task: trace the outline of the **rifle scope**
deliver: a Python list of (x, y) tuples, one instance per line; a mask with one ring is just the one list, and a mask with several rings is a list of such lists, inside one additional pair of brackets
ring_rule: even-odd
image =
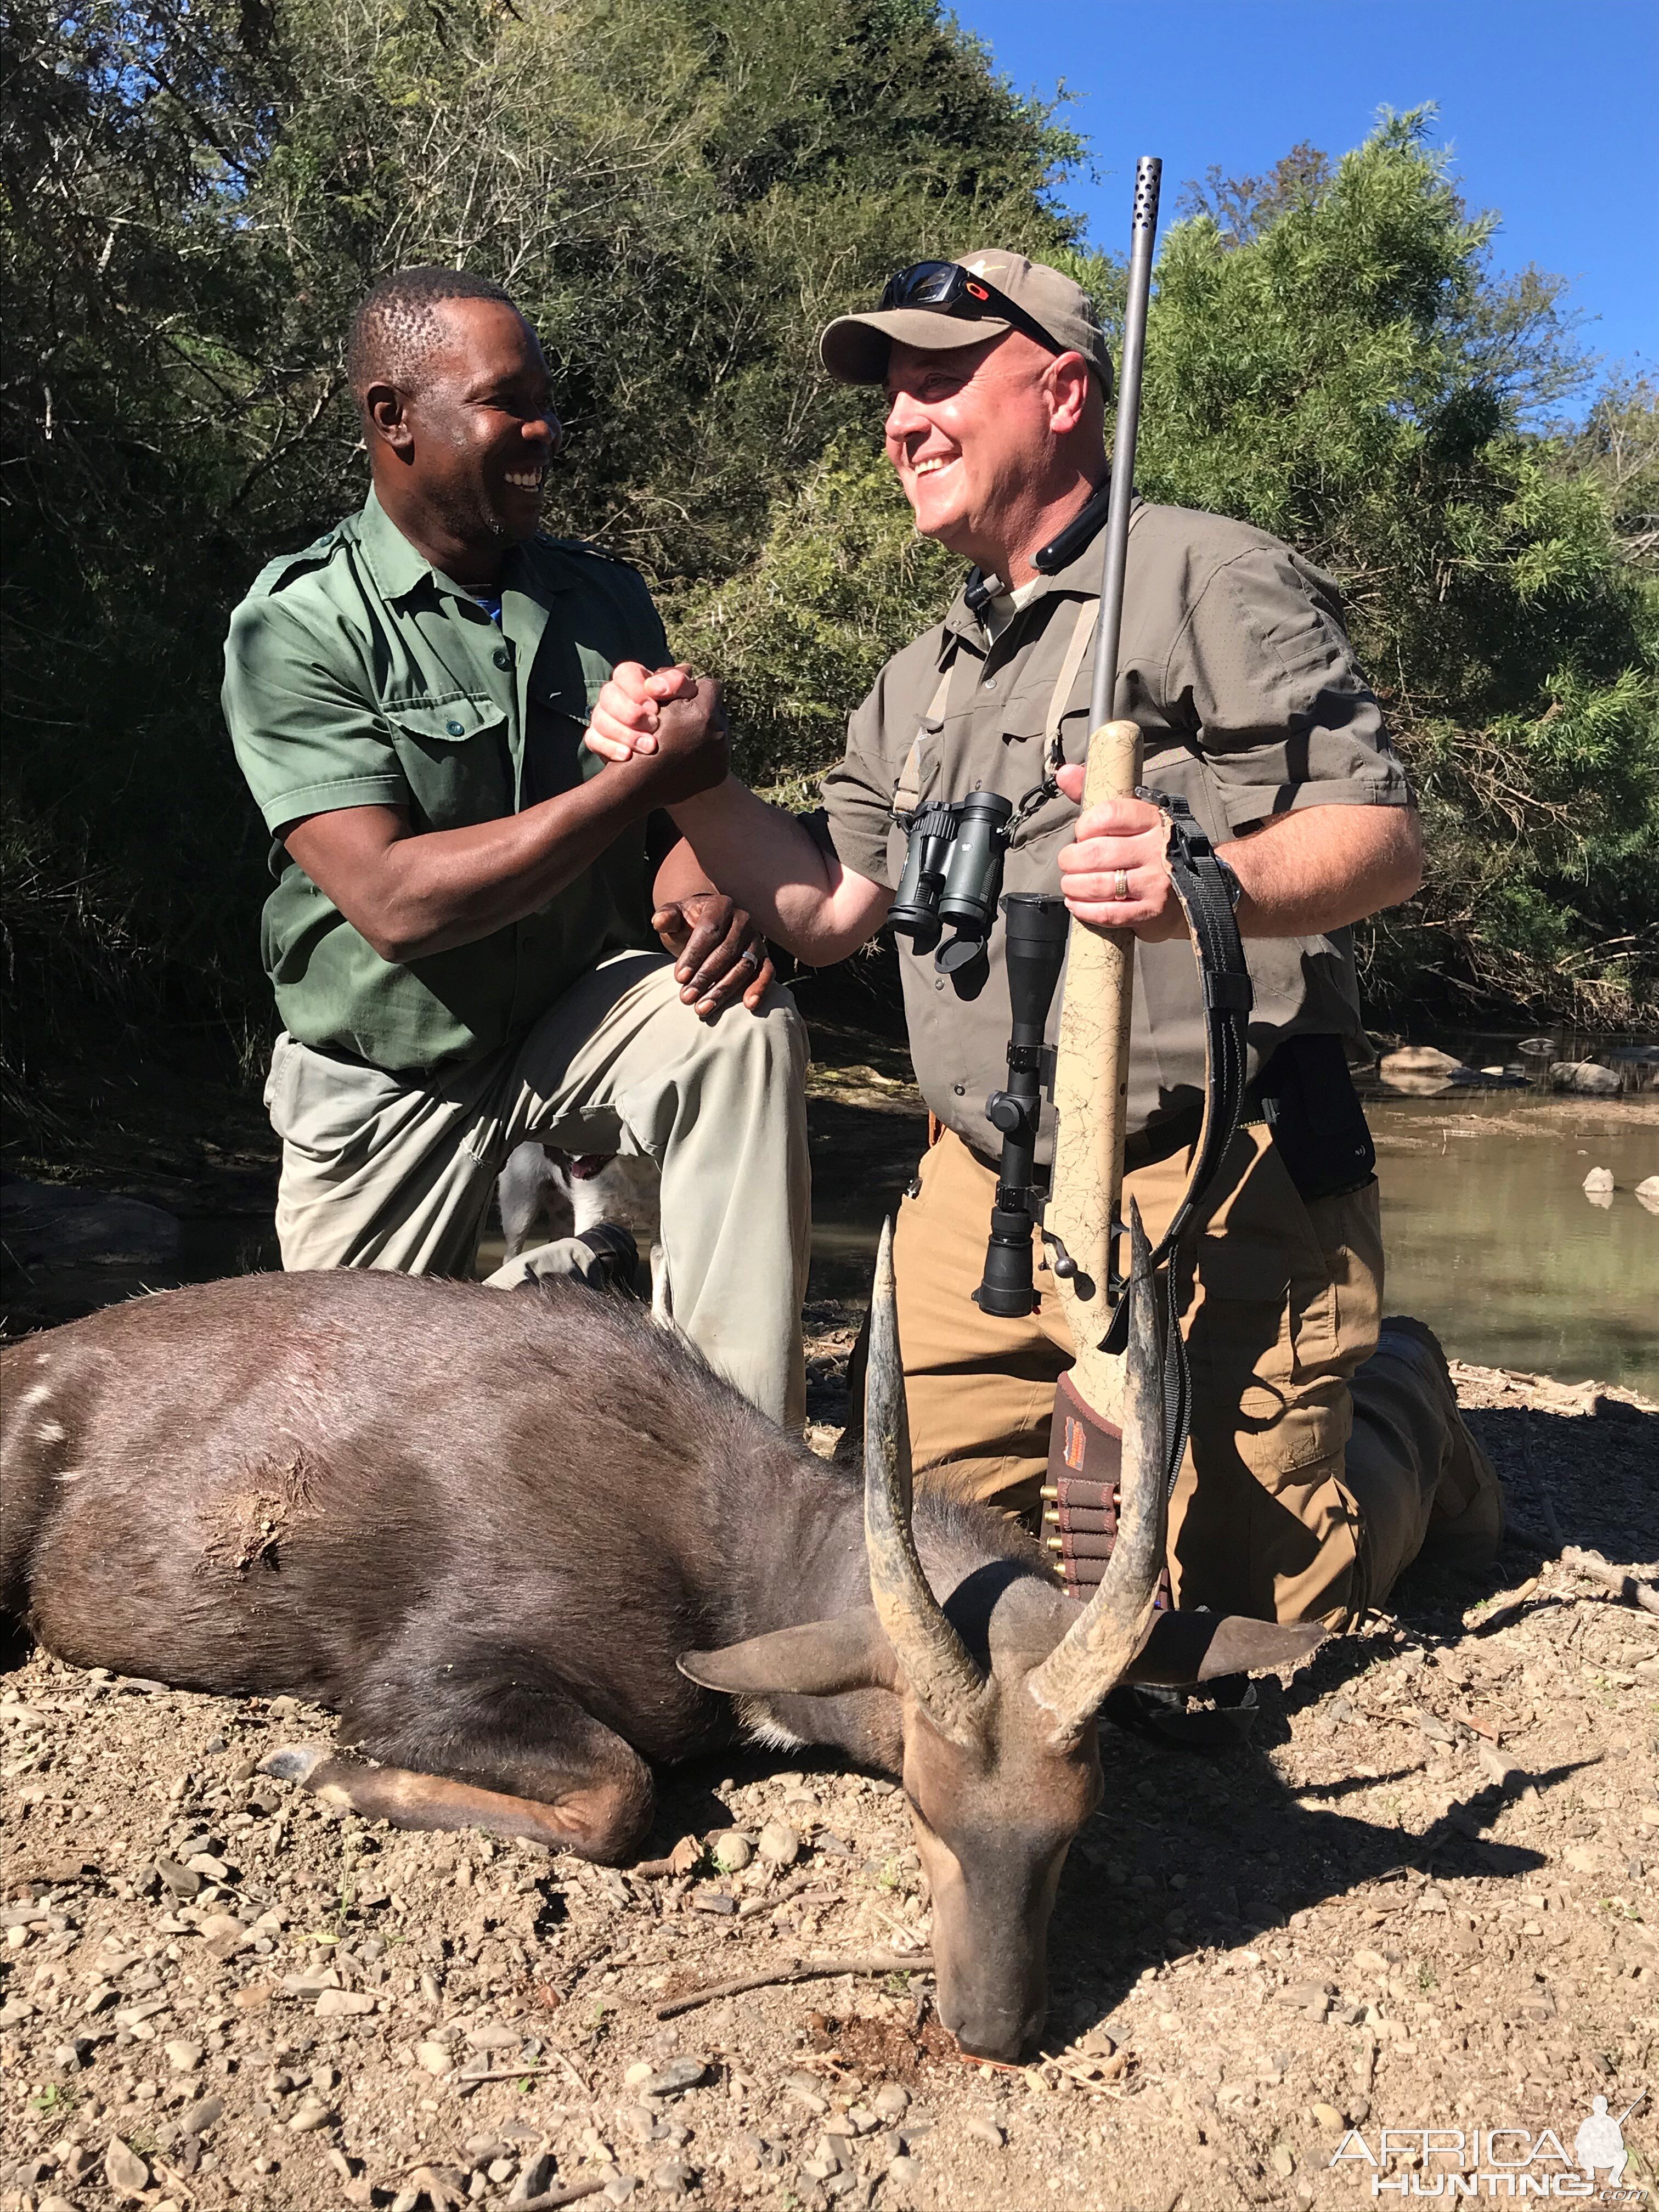
[(1003, 1317), (1023, 1317), (1034, 1310), (1032, 1240), (1040, 1196), (1035, 1158), (1045, 1073), (1047, 1020), (1065, 957), (1068, 917), (1063, 896), (1013, 892), (1001, 898), (1012, 1016), (1007, 1089), (994, 1093), (986, 1103), (987, 1117), (1004, 1135), (983, 1280), (974, 1298), (984, 1312)]

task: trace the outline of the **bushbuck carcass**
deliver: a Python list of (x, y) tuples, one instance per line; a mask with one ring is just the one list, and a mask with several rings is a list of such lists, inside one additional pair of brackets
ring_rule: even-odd
[(1161, 1388), (1153, 1301), (1138, 1224), (1121, 1528), (1106, 1577), (1085, 1610), (1062, 1593), (1036, 1546), (995, 1511), (912, 1488), (889, 1240), (883, 1238), (868, 1362), (864, 1482), (779, 1431), (640, 1308), (559, 1285), (532, 1296), (361, 1271), (244, 1277), (142, 1298), (21, 1342), (0, 1355), (4, 1408), (0, 1602), (63, 1657), (211, 1691), (297, 1694), (338, 1709), (342, 1750), (294, 1746), (268, 1763), (339, 1804), (410, 1826), (476, 1826), (605, 1861), (626, 1859), (652, 1818), (652, 1765), (712, 1752), (745, 1731), (770, 1742), (825, 1744), (902, 1781), (932, 1890), (939, 2011), (969, 2051), (1008, 2059), (1030, 2045), (1044, 2021), (1047, 1923), (1068, 1844), (1103, 1795), (1095, 1712), (1119, 1680), (1188, 1681), (1299, 1656), (1320, 1632), (1152, 1610), (1164, 1539)]

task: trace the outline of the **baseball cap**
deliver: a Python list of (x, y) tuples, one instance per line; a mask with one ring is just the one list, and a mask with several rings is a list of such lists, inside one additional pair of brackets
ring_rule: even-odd
[[(1109, 398), (1112, 389), (1111, 362), (1103, 331), (1087, 293), (1059, 270), (1006, 250), (992, 248), (965, 254), (959, 261), (918, 263), (890, 281), (881, 307), (832, 320), (821, 335), (818, 351), (824, 368), (838, 382), (879, 385), (884, 379), (893, 341), (921, 349), (947, 350), (974, 344), (1029, 324), (1053, 342), (1056, 352), (1076, 350), (1090, 363)], [(1006, 304), (1014, 313), (998, 313)]]

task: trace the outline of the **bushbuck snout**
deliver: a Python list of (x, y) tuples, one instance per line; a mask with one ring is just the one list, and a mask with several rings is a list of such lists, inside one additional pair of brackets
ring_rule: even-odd
[(990, 1831), (975, 1820), (973, 1806), (950, 1804), (945, 1775), (936, 1773), (928, 1793), (945, 1832), (924, 1814), (914, 1787), (909, 1793), (914, 1831), (933, 1899), (933, 1939), (939, 2017), (969, 2053), (1006, 2060), (1036, 2044), (1047, 2014), (1047, 1937), (1060, 1877), (1073, 1838), (1102, 1794), (1097, 1765), (1067, 1759), (1065, 1772), (1044, 1776), (1049, 1791)]

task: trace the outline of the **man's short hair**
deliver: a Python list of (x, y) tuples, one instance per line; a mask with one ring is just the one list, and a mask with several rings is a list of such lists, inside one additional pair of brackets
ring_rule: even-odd
[(410, 391), (424, 357), (443, 336), (436, 310), (452, 301), (481, 299), (515, 307), (507, 291), (495, 281), (463, 270), (424, 264), (390, 273), (378, 281), (358, 306), (351, 323), (347, 348), (347, 371), (353, 392), (360, 399), (371, 384), (383, 382)]

